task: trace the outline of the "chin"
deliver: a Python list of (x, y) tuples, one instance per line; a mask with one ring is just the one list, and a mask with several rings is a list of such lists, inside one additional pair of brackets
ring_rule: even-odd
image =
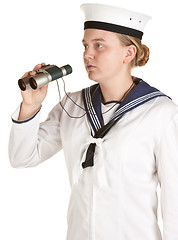
[(98, 83), (102, 82), (100, 78), (94, 74), (90, 73), (88, 73), (88, 78), (93, 81)]
[(100, 81), (98, 79), (89, 77), (90, 80), (95, 82), (100, 83)]

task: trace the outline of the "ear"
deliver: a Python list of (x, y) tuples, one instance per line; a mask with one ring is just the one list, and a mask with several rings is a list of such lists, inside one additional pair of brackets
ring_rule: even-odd
[(123, 62), (126, 63), (130, 63), (134, 58), (136, 54), (137, 50), (135, 45), (130, 45), (126, 47), (126, 52), (125, 57)]

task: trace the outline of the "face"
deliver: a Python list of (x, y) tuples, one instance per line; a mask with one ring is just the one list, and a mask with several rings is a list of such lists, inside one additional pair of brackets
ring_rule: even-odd
[(115, 33), (107, 31), (100, 30), (94, 29), (86, 29), (84, 33), (83, 43), (84, 47), (84, 62), (89, 78), (99, 83), (101, 83), (104, 81), (111, 81), (111, 79), (118, 78), (119, 74), (123, 71), (124, 63), (125, 58), (127, 49), (125, 48), (127, 47), (122, 46), (118, 37)]

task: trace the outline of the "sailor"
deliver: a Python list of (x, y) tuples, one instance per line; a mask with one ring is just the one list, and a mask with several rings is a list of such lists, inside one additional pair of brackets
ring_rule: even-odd
[[(149, 58), (149, 48), (141, 42), (145, 26), (150, 17), (133, 11), (100, 4), (83, 4), (81, 8), (85, 15), (83, 44), (84, 48), (84, 62), (89, 78), (96, 82), (92, 86), (77, 92), (68, 94), (53, 108), (45, 122), (40, 123), (41, 105), (47, 94), (47, 85), (35, 91), (30, 89), (22, 93), (22, 102), (12, 117), (13, 122), (9, 142), (9, 154), (11, 165), (16, 168), (36, 166), (51, 157), (63, 148), (71, 186), (71, 196), (68, 211), (68, 225), (67, 240), (162, 240), (173, 240), (178, 239), (178, 111), (177, 105), (166, 95), (150, 85), (143, 80), (131, 75), (132, 68), (145, 65)], [(156, 189), (159, 183), (161, 190), (161, 208), (163, 219), (163, 236), (160, 230), (157, 219), (157, 209), (158, 205)], [(35, 75), (35, 71), (30, 71), (24, 76)], [(34, 70), (41, 68), (45, 64), (38, 64)]]

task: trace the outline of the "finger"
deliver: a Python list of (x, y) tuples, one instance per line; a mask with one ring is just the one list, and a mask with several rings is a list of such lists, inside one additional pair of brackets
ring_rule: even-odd
[(36, 71), (32, 70), (34, 71), (30, 71), (29, 73), (32, 77), (33, 76), (36, 74)]
[(42, 68), (42, 67), (47, 65), (46, 64), (45, 62), (40, 63), (42, 64), (37, 64), (34, 69), (35, 70)]
[(33, 71), (40, 69), (42, 66), (41, 64), (37, 64), (34, 68)]

